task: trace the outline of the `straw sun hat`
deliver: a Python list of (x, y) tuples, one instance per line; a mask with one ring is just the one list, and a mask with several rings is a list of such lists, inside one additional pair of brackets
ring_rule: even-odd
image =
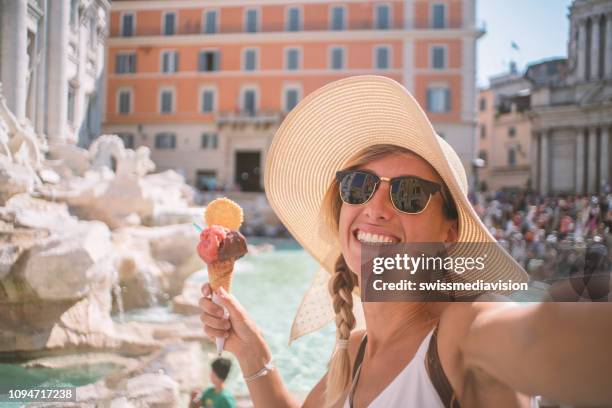
[[(369, 75), (348, 77), (328, 84), (307, 96), (290, 112), (277, 131), (267, 154), (265, 173), (265, 190), (271, 206), (285, 226), (306, 251), (322, 266), (302, 300), (292, 326), (290, 341), (318, 329), (335, 317), (326, 283), (340, 253), (339, 238), (329, 233), (320, 214), (320, 209), (326, 189), (335, 178), (335, 172), (345, 167), (349, 159), (365, 148), (379, 144), (389, 144), (404, 147), (424, 158), (439, 174), (451, 193), (458, 209), (459, 242), (488, 243), (496, 242), (478, 217), (467, 198), (468, 188), (466, 173), (457, 154), (449, 144), (436, 134), (428, 118), (411, 94), (399, 83), (387, 77)], [(463, 276), (466, 280), (485, 279), (490, 281), (507, 280), (526, 282), (528, 277), (519, 264), (501, 249), (487, 259), (487, 275), (470, 276), (468, 271)], [(364, 323), (358, 287), (354, 293), (354, 310), (359, 326)]]

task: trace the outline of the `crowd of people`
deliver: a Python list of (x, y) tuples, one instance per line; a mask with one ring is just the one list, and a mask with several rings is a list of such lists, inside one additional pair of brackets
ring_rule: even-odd
[(549, 282), (567, 276), (585, 267), (585, 255), (589, 248), (596, 246), (609, 257), (607, 249), (612, 245), (612, 194), (587, 196), (580, 195), (551, 197), (524, 193), (510, 193), (498, 192), (494, 194), (471, 194), (470, 199), (477, 213), (491, 233), (499, 242), (530, 274), (535, 279)]

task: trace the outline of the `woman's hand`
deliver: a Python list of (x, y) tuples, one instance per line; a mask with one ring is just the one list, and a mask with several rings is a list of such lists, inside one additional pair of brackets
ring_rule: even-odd
[[(243, 375), (247, 378), (257, 373), (267, 364), (271, 362), (271, 354), (260, 332), (236, 298), (221, 288), (215, 292), (220, 302), (229, 312), (229, 318), (223, 319), (224, 311), (222, 307), (212, 302), (211, 297), (212, 293), (210, 285), (207, 283), (202, 286), (202, 297), (199, 302), (202, 311), (201, 318), (206, 334), (211, 337), (226, 337), (224, 349), (233, 353), (237, 358)], [(277, 369), (271, 369), (267, 374), (248, 381), (247, 384), (254, 406), (296, 408), (301, 406), (292, 396), (284, 385)]]
[(233, 295), (227, 293), (222, 287), (215, 292), (220, 302), (229, 312), (228, 318), (224, 318), (224, 311), (222, 307), (214, 303), (211, 298), (212, 292), (211, 286), (207, 283), (202, 286), (201, 292), (203, 296), (199, 301), (199, 305), (202, 311), (200, 319), (204, 325), (204, 331), (210, 338), (222, 337), (226, 338), (224, 349), (233, 353), (240, 360), (247, 356), (256, 361), (263, 360), (269, 360), (269, 351), (257, 327), (247, 314), (242, 306)]

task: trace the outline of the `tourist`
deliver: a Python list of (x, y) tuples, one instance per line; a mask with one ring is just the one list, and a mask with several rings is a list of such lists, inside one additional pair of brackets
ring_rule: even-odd
[[(530, 406), (534, 394), (575, 405), (602, 405), (612, 402), (612, 392), (608, 382), (612, 375), (612, 354), (608, 351), (612, 330), (610, 305), (545, 303), (519, 307), (507, 302), (465, 302), (443, 303), (407, 302), (362, 302), (366, 330), (355, 330), (357, 307), (353, 294), (359, 294), (362, 243), (375, 240), (409, 243), (418, 242), (485, 242), (494, 247), (495, 240), (467, 200), (467, 177), (458, 156), (445, 140), (436, 135), (427, 117), (409, 93), (393, 79), (375, 76), (359, 76), (336, 81), (310, 94), (284, 119), (266, 156), (265, 187), (270, 204), (294, 237), (329, 273), (329, 289), (336, 322), (336, 342), (328, 371), (305, 399), (303, 407), (501, 407)], [(212, 337), (226, 337), (225, 348), (237, 357), (255, 407), (297, 407), (301, 404), (287, 391), (259, 329), (236, 298), (221, 289), (218, 294), (230, 317), (224, 320), (222, 308), (210, 300), (211, 288), (205, 283), (200, 301), (205, 332)], [(302, 303), (310, 307), (293, 322), (300, 335), (320, 327), (318, 315), (326, 312), (325, 296), (313, 286)], [(489, 265), (495, 278), (526, 282), (527, 274), (509, 254), (499, 251)], [(504, 219), (509, 219), (509, 206), (501, 205)]]
[(234, 398), (231, 394), (224, 386), (232, 365), (231, 360), (224, 358), (217, 358), (212, 362), (211, 367), (210, 378), (212, 386), (208, 388), (199, 396), (195, 395), (192, 392), (192, 402), (191, 407), (220, 408), (236, 408), (236, 403)]

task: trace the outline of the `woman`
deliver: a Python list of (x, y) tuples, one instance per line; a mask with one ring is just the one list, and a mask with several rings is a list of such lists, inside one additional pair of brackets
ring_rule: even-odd
[[(389, 78), (370, 76), (347, 78), (327, 85), (305, 98), (283, 121), (267, 154), (266, 192), (273, 209), (299, 243), (330, 273), (329, 286), (337, 329), (337, 341), (328, 372), (307, 396), (303, 407), (357, 407), (529, 406), (529, 395), (538, 395), (575, 404), (600, 404), (612, 401), (612, 393), (607, 386), (612, 373), (612, 358), (608, 348), (612, 325), (607, 305), (594, 306), (550, 304), (516, 308), (507, 303), (487, 303), (363, 302), (364, 330), (354, 330), (360, 309), (353, 294), (359, 294), (362, 245), (366, 242), (418, 243), (495, 242), (467, 201), (467, 178), (457, 155), (445, 141), (436, 135), (418, 104), (402, 86)], [(210, 286), (204, 285), (200, 302), (205, 333), (214, 337), (226, 337), (225, 348), (237, 356), (256, 407), (298, 407), (271, 363), (271, 355), (257, 327), (234, 297), (222, 291), (218, 294), (229, 312), (229, 319), (223, 319), (223, 310), (209, 300)], [(499, 251), (491, 259), (486, 278), (525, 282), (526, 274), (505, 252)], [(312, 286), (303, 302), (293, 327), (300, 335), (322, 324), (314, 305), (321, 286)], [(466, 272), (461, 279), (472, 280), (484, 277)], [(401, 189), (401, 185), (414, 186), (418, 189)]]

